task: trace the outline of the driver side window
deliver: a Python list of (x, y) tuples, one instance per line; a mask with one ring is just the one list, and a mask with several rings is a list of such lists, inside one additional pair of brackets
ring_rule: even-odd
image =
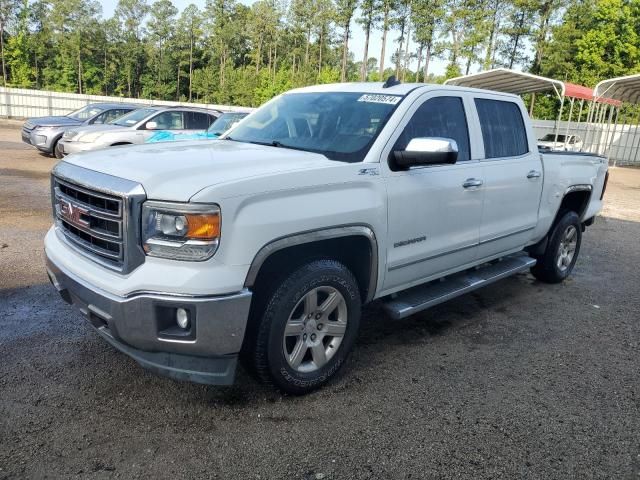
[(458, 147), (458, 161), (465, 161), (470, 159), (469, 133), (462, 98), (450, 96), (433, 97), (424, 102), (416, 111), (396, 142), (393, 151), (400, 151), (405, 150), (409, 142), (414, 138), (429, 137), (441, 137), (456, 140)]
[(150, 120), (157, 123), (156, 129), (161, 130), (182, 130), (184, 129), (182, 112), (178, 111), (165, 111), (155, 116)]

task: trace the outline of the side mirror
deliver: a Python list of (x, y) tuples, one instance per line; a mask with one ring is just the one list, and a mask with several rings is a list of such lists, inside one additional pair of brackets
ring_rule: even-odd
[(158, 126), (157, 122), (153, 121), (146, 122), (145, 129), (150, 130), (154, 130), (158, 128)]
[(454, 139), (435, 137), (425, 137), (421, 138), (412, 138), (404, 151), (394, 151), (393, 156), (397, 166), (403, 168), (408, 168), (412, 166), (442, 164), (455, 164), (458, 156), (458, 148), (457, 143)]

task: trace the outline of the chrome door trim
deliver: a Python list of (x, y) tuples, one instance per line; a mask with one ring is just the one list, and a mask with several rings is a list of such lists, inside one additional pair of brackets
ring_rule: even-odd
[(481, 241), (476, 243), (450, 250), (426, 257), (413, 260), (409, 262), (389, 266), (387, 271), (391, 271), (410, 266), (447, 255), (457, 253), (461, 251), (495, 241), (512, 236), (527, 232), (528, 231), (534, 230), (535, 227), (527, 227), (527, 228)]
[(536, 226), (531, 226), (533, 227), (529, 227), (518, 230), (510, 233), (498, 235), (498, 236), (483, 240), (479, 242), (479, 246), (485, 244), (505, 238), (523, 233), (534, 230)]

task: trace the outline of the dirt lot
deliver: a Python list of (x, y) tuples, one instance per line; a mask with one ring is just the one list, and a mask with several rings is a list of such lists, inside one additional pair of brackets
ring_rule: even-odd
[(543, 479), (640, 478), (640, 244), (640, 170), (617, 169), (612, 172), (605, 212), (587, 232), (573, 278), (559, 286), (540, 284), (528, 275), (520, 275), (400, 322), (389, 321), (375, 304), (366, 309), (365, 325), (354, 353), (343, 374), (325, 389), (304, 398), (283, 397), (259, 385), (242, 373), (235, 387), (217, 388), (174, 382), (149, 373), (99, 339), (79, 314), (63, 303), (48, 282), (43, 268), (42, 239), (50, 223), (48, 172), (55, 162), (22, 145), (16, 129), (0, 128), (0, 478), (148, 478), (301, 479), (538, 478)]

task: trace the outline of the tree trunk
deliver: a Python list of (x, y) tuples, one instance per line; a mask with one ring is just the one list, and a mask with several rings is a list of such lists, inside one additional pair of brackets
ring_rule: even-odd
[(190, 46), (189, 67), (189, 94), (188, 98), (190, 103), (192, 100), (192, 85), (193, 63), (193, 46), (194, 42), (193, 39), (193, 35), (191, 35), (190, 42)]
[(500, 2), (499, 0), (495, 0), (493, 12), (492, 17), (492, 21), (490, 29), (489, 36), (483, 68), (487, 70), (491, 68), (492, 64), (494, 49), (495, 33), (497, 28), (498, 20), (498, 16), (497, 14)]
[(475, 47), (474, 47), (469, 54), (468, 58), (467, 59), (466, 70), (465, 75), (469, 75), (470, 69), (472, 64)]
[(276, 42), (274, 45), (274, 49), (273, 68), (273, 79), (275, 80), (276, 73), (277, 59), (277, 39)]
[(389, 28), (388, 22), (389, 10), (388, 5), (386, 5), (385, 8), (383, 22), (383, 30), (381, 51), (380, 62), (380, 67), (379, 71), (380, 75), (379, 81), (384, 81), (384, 67), (386, 51), (386, 47), (387, 35)]
[(258, 44), (256, 55), (256, 74), (260, 73), (259, 72), (261, 60), (261, 51), (263, 39), (263, 37), (261, 34)]
[(4, 24), (3, 21), (0, 25), (0, 54), (2, 66), (3, 86), (6, 87), (7, 85), (7, 77), (5, 61), (4, 44)]
[(105, 47), (104, 54), (104, 75), (103, 73), (104, 79), (104, 95), (108, 97), (108, 84), (107, 63), (107, 51)]
[(346, 71), (348, 51), (349, 27), (349, 22), (344, 26), (343, 45), (342, 63), (341, 70), (341, 82), (346, 82)]
[(319, 45), (319, 49), (318, 70), (318, 77), (320, 76), (322, 68), (322, 55), (323, 51), (324, 31), (324, 27), (322, 27), (320, 31)]
[(368, 54), (370, 35), (371, 26), (371, 22), (367, 22), (365, 29), (365, 40), (364, 49), (363, 62), (361, 72), (361, 81), (366, 81), (368, 76)]
[(430, 62), (431, 58), (431, 54), (432, 46), (430, 42), (426, 47), (425, 60), (423, 76), (423, 82), (427, 82), (428, 72)]
[(78, 55), (77, 59), (78, 63), (78, 90), (79, 94), (82, 94), (82, 68), (81, 57), (80, 46), (78, 50)]
[(305, 55), (305, 67), (308, 65), (309, 61), (309, 51), (311, 34), (311, 30), (310, 27), (307, 31), (307, 37)]
[(400, 73), (402, 58), (403, 51), (404, 35), (405, 26), (406, 22), (404, 20), (401, 25), (400, 34), (400, 40), (398, 49), (396, 53), (396, 68), (395, 75), (398, 80), (400, 77)]
[(403, 59), (403, 63), (402, 80), (404, 83), (406, 74), (409, 66), (409, 54), (410, 42), (411, 24), (409, 21), (407, 24), (407, 35), (405, 51)]
[(509, 61), (509, 69), (512, 69), (514, 65), (521, 36), (522, 26), (523, 28), (525, 14), (522, 11), (518, 24), (518, 29), (515, 37), (513, 49), (512, 49)]
[(420, 77), (422, 61), (423, 49), (424, 45), (420, 44), (418, 52), (418, 61), (416, 71), (416, 82), (420, 82)]
[(540, 26), (535, 41), (535, 56), (533, 64), (531, 68), (531, 73), (538, 74), (540, 70), (546, 36), (550, 21), (552, 12), (552, 5), (554, 0), (547, 0), (542, 2), (538, 11), (540, 16)]

